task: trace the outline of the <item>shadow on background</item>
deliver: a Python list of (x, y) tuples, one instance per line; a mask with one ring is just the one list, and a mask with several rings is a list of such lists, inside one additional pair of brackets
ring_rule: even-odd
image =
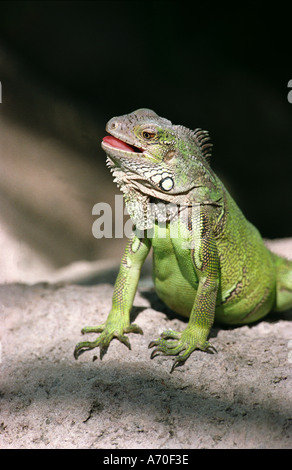
[[(211, 389), (208, 378), (204, 376), (199, 384), (191, 383), (191, 377), (197, 376), (190, 371), (189, 381), (178, 383), (159, 370), (155, 370), (151, 363), (141, 371), (130, 363), (122, 371), (112, 363), (108, 363), (106, 367), (99, 367), (95, 364), (86, 368), (72, 368), (70, 363), (54, 364), (33, 364), (30, 357), (27, 362), (27, 366), (34, 371), (34, 377), (26, 384), (13, 383), (12, 390), (2, 392), (3, 407), (8, 402), (9, 411), (17, 422), (20, 410), (27, 415), (33, 407), (37, 405), (33, 420), (34, 436), (39, 432), (39, 422), (43, 421), (55, 428), (56, 437), (60, 421), (66, 429), (68, 421), (77, 426), (69, 432), (65, 445), (92, 429), (98, 435), (113, 433), (114, 424), (135, 441), (138, 431), (130, 423), (139, 421), (139, 428), (147, 428), (150, 419), (161, 431), (161, 425), (167, 440), (169, 429), (176, 438), (176, 446), (181, 440), (176, 436), (182, 429), (186, 431), (185, 448), (200, 445), (200, 440), (212, 435), (221, 435), (220, 440), (227, 442), (234, 436), (233, 446), (246, 447), (251, 445), (256, 448), (267, 442), (266, 435), (283, 435), (283, 448), (289, 445), (289, 429), (291, 421), (287, 412), (290, 403), (284, 402), (280, 408), (273, 399), (253, 403), (251, 387), (236, 386), (232, 397), (227, 395), (221, 385), (216, 391)], [(159, 442), (159, 433), (154, 437), (154, 442)], [(59, 446), (57, 436), (53, 447)], [(129, 441), (118, 446), (130, 445)], [(42, 428), (48, 433), (50, 428)], [(226, 382), (232, 381), (231, 376)]]

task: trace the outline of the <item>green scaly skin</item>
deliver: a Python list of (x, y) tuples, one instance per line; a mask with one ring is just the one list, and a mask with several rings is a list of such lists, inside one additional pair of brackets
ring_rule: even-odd
[[(152, 246), (153, 249), (153, 279), (158, 296), (174, 311), (189, 318), (188, 326), (181, 332), (170, 330), (164, 331), (161, 336), (150, 343), (149, 347), (155, 347), (150, 358), (157, 355), (176, 356), (171, 371), (183, 364), (195, 349), (212, 352), (216, 349), (209, 343), (208, 338), (214, 320), (227, 324), (241, 324), (253, 322), (263, 317), (271, 311), (282, 311), (292, 307), (292, 262), (271, 253), (266, 247), (257, 229), (248, 222), (210, 166), (211, 143), (207, 132), (200, 129), (192, 131), (182, 126), (177, 126), (148, 109), (140, 109), (130, 114), (113, 118), (108, 123), (106, 129), (112, 137), (104, 139), (102, 146), (108, 157), (107, 162), (119, 187), (124, 194), (126, 205), (137, 230), (128, 242), (115, 285), (111, 310), (105, 323), (96, 327), (84, 327), (82, 333), (101, 333), (95, 341), (77, 343), (74, 353), (75, 359), (84, 351), (99, 347), (101, 359), (114, 336), (130, 349), (130, 343), (125, 333), (143, 333), (138, 326), (130, 323), (130, 313), (142, 266)], [(155, 216), (147, 218), (149, 203), (156, 209)], [(164, 209), (170, 205), (179, 209), (176, 215)]]

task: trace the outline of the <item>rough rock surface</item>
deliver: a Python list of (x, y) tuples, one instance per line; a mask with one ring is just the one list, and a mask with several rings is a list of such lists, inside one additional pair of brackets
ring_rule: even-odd
[(219, 354), (207, 354), (196, 350), (184, 365), (170, 374), (172, 359), (161, 357), (150, 360), (149, 342), (167, 328), (183, 329), (186, 322), (166, 309), (146, 282), (141, 286), (134, 303), (133, 318), (143, 328), (144, 336), (130, 334), (131, 351), (117, 341), (113, 341), (105, 357), (100, 361), (96, 350), (83, 354), (76, 362), (73, 357), (73, 350), (76, 343), (82, 339), (80, 332), (81, 326), (103, 323), (110, 308), (113, 287), (110, 283), (93, 285), (65, 283), (41, 283), (33, 285), (8, 284), (0, 286), (1, 355), (0, 372), (0, 448), (118, 448), (122, 449), (217, 448), (292, 448), (292, 312), (272, 314), (255, 325), (228, 328), (217, 326), (212, 329), (211, 340)]

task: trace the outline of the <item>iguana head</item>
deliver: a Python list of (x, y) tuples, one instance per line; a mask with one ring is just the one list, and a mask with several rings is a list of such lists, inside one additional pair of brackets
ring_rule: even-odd
[(193, 131), (179, 125), (173, 125), (169, 120), (160, 117), (153, 111), (149, 109), (140, 109), (129, 114), (113, 118), (106, 124), (106, 130), (110, 135), (103, 138), (102, 147), (108, 156), (107, 163), (113, 173), (116, 182), (125, 195), (126, 202), (137, 199), (145, 205), (151, 199), (178, 204), (187, 204), (193, 202), (201, 203), (210, 197), (215, 181), (213, 174), (208, 162), (208, 158), (210, 154), (211, 143), (207, 132), (200, 129)]

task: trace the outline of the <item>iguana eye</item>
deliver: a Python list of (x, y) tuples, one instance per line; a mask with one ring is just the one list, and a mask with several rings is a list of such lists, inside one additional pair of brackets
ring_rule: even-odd
[(144, 139), (149, 140), (155, 137), (156, 134), (153, 132), (145, 131), (144, 130), (142, 134), (143, 138), (146, 138)]

